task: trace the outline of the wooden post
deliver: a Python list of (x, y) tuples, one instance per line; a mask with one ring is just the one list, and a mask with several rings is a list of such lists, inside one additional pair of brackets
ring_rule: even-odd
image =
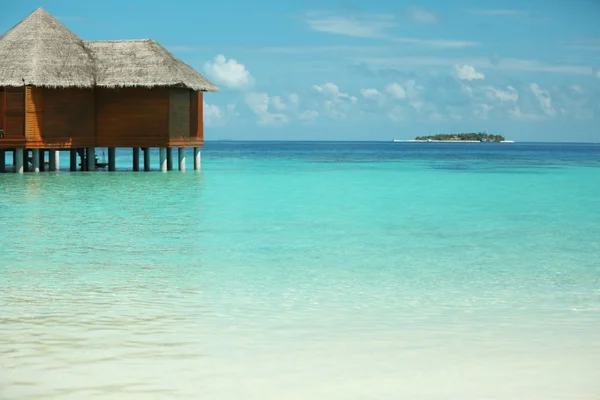
[(140, 148), (138, 147), (133, 147), (133, 171), (139, 171), (139, 152)]
[(1, 150), (0, 148), (0, 173), (4, 173), (6, 170), (6, 164), (5, 166), (6, 161), (5, 150)]
[[(32, 149), (32, 162), (33, 172), (37, 172), (36, 173), (40, 172), (40, 149)], [(41, 152), (43, 153), (43, 149)]]
[(87, 154), (88, 152), (86, 148), (85, 147), (81, 147), (83, 148), (79, 149), (79, 156), (81, 159), (81, 170), (83, 171), (87, 171)]
[(145, 148), (143, 149), (144, 153), (144, 171), (150, 171), (150, 148)]
[(74, 172), (77, 171), (77, 149), (71, 149), (70, 152), (70, 171)]
[(178, 148), (178, 153), (179, 167), (179, 171), (185, 171), (186, 169), (185, 150), (185, 148)]
[(42, 172), (46, 170), (45, 162), (46, 158), (45, 156), (46, 150), (44, 149), (40, 149), (39, 152), (39, 166), (40, 172)]
[(161, 171), (166, 172), (167, 170), (167, 149), (163, 147), (162, 147), (159, 149), (160, 153), (160, 167)]
[(21, 174), (24, 172), (23, 159), (24, 153), (24, 149), (20, 148), (16, 148), (15, 151), (14, 164), (15, 162), (15, 172)]
[(85, 171), (85, 149), (81, 148), (76, 148), (76, 151), (79, 157), (80, 163), (79, 167), (80, 171)]
[(95, 148), (93, 147), (88, 147), (87, 150), (87, 170), (90, 171), (94, 171), (95, 169)]
[(109, 147), (108, 150), (108, 164), (109, 162), (108, 169), (110, 171), (115, 171), (116, 169), (116, 149), (113, 147)]
[(49, 159), (49, 171), (55, 171), (57, 170), (56, 165), (55, 151), (54, 150), (50, 150), (48, 151)]
[(29, 172), (29, 150), (27, 149), (23, 149), (23, 166), (24, 172)]
[(54, 150), (50, 150), (51, 157), (54, 158), (54, 167), (53, 171), (59, 171), (60, 169), (60, 151), (58, 150), (52, 149)]
[(172, 171), (173, 167), (172, 153), (172, 149), (173, 148), (169, 147), (166, 149), (167, 153), (167, 169), (168, 171)]
[(201, 155), (200, 148), (198, 147), (194, 147), (194, 170), (200, 170), (201, 160)]

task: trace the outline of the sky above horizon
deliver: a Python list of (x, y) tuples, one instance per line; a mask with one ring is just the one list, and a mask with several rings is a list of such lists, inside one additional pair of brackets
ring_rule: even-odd
[(221, 92), (205, 94), (205, 139), (210, 140), (379, 140), (408, 139), (427, 134), (483, 131), (522, 141), (600, 142), (600, 1), (586, 0), (473, 1), (469, 0), (404, 2), (398, 1), (305, 1), (296, 3), (267, 0), (258, 3), (235, 0), (200, 2), (189, 0), (150, 3), (142, 0), (89, 2), (69, 0), (0, 0), (0, 35), (41, 6), (84, 40), (152, 38), (215, 83)]

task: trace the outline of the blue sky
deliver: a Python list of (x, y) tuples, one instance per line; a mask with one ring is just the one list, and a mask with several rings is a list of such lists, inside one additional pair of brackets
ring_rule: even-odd
[(153, 38), (219, 86), (220, 92), (205, 95), (205, 135), (206, 139), (273, 140), (377, 140), (408, 139), (425, 134), (478, 131), (497, 133), (519, 141), (600, 141), (600, 1), (591, 0), (468, 1), (464, 0), (407, 2), (395, 1), (305, 1), (296, 3), (276, 1), (176, 1), (162, 2), (105, 0), (101, 2), (45, 0), (11, 2), (0, 0), (0, 32), (4, 32), (39, 7), (45, 8), (84, 40)]

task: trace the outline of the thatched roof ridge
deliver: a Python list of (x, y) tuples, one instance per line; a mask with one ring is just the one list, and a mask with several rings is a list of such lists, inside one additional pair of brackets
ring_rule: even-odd
[(93, 65), (81, 39), (74, 34), (42, 8), (38, 8), (18, 24), (4, 34), (0, 39), (0, 86), (20, 86), (29, 85), (51, 87), (90, 87), (94, 85)]
[(46, 87), (71, 87), (88, 88), (96, 86), (112, 88), (131, 87), (183, 87), (198, 91), (218, 92), (218, 88), (198, 72), (174, 56), (158, 43), (151, 39), (131, 40), (83, 41), (43, 9), (39, 8), (0, 37), (0, 86), (21, 86), (28, 85)]
[(120, 40), (88, 41), (84, 42), (95, 64), (96, 85), (100, 87), (116, 88), (123, 87), (184, 87), (198, 91), (217, 92), (218, 88), (206, 78), (189, 66), (174, 56), (162, 46), (152, 39), (140, 39), (136, 40)]

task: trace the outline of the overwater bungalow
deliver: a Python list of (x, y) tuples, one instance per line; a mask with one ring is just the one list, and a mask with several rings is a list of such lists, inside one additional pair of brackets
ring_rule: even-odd
[(58, 151), (71, 151), (70, 170), (93, 170), (97, 167), (95, 156), (95, 148), (108, 148), (108, 170), (115, 170), (115, 148), (132, 148), (133, 170), (139, 170), (140, 148), (143, 152), (144, 170), (150, 170), (150, 148), (160, 148), (160, 170), (172, 169), (172, 149), (178, 149), (179, 169), (185, 169), (186, 148), (194, 148), (194, 169), (200, 168), (200, 149), (203, 145), (203, 92), (218, 92), (216, 86), (194, 69), (175, 57), (152, 39), (129, 40), (83, 41), (41, 7), (0, 37), (0, 172), (5, 171), (5, 152), (13, 151), (14, 172), (39, 171), (44, 169), (46, 152), (50, 170), (58, 170)]

